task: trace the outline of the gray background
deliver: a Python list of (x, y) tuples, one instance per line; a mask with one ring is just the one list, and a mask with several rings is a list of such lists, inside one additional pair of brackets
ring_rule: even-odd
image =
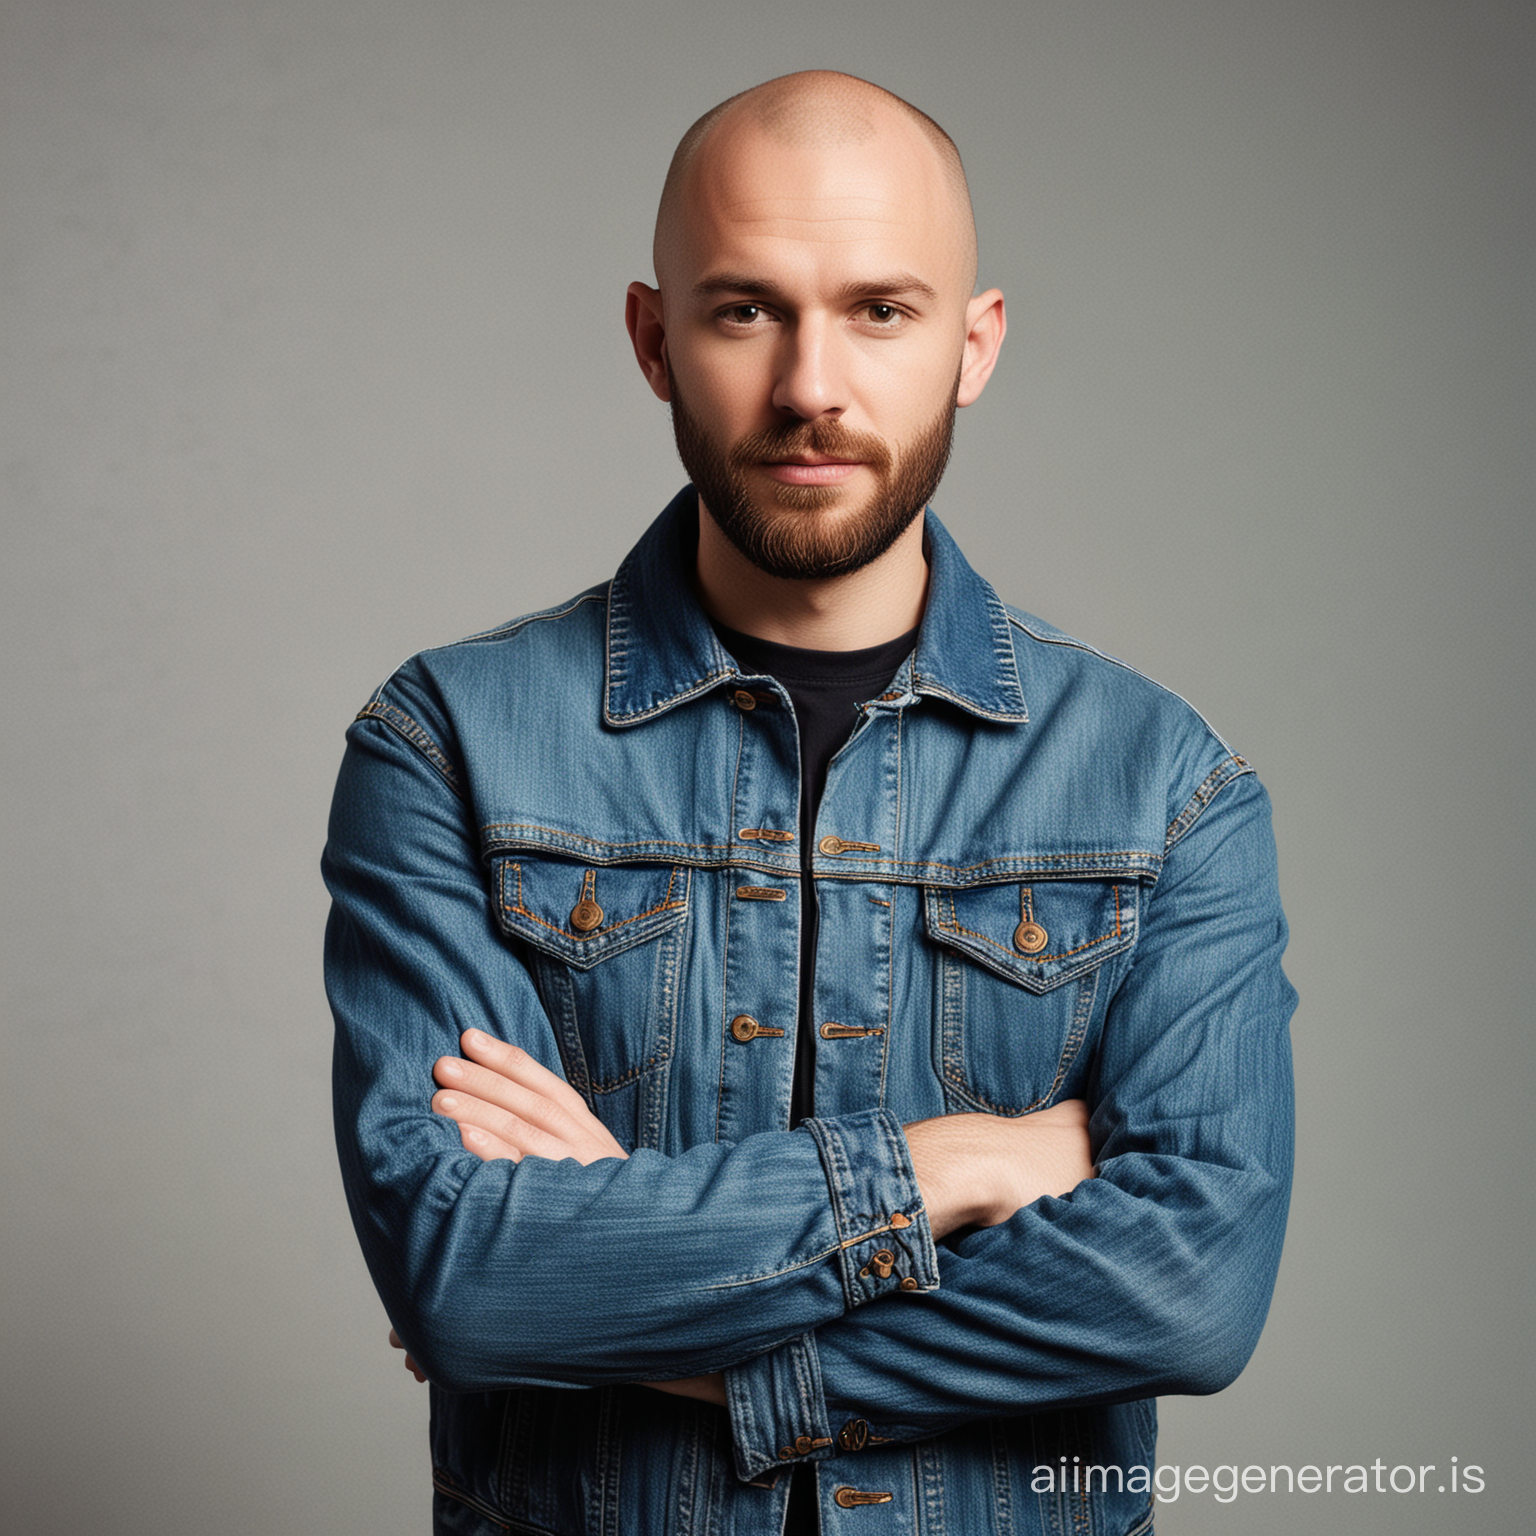
[(965, 414), (939, 506), (972, 559), (1008, 597), (1123, 656), (1193, 699), (1260, 769), (1275, 798), (1296, 985), (1301, 1152), (1287, 1253), (1269, 1326), (1248, 1373), (1223, 1396), (1164, 1404), (1167, 1462), (1483, 1464), (1482, 1495), (1186, 1496), (1159, 1518), (1167, 1532), (1440, 1532), (1521, 1528), (1529, 1499), (1531, 1044), (1525, 1003), (1533, 477), (1533, 6), (1492, 0), (778, 0), (524, 6), (483, 0), (4, 0), (0, 5), (0, 391), (4, 521), (3, 1318), (0, 1520), (13, 1532), (423, 1532), (427, 1520), (426, 1398), (401, 1371), (348, 1227), (330, 1143), (318, 856), (343, 727), (401, 656), (558, 599), (604, 576), (680, 481), (664, 413), (635, 370), (620, 325), (624, 283), (648, 272), (648, 229), (667, 154), (688, 121), (725, 94), (787, 69), (825, 64), (874, 77), (938, 117), (964, 149), (979, 208), (984, 279), (1009, 293), (1013, 332), (986, 398)]

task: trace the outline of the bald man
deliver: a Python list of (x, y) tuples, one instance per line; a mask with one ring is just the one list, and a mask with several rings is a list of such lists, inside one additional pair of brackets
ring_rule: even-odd
[(405, 664), (369, 700), (349, 733), (326, 856), (338, 1148), (361, 1245), (410, 1366), (431, 1383), (435, 1530), (654, 1533), (1150, 1531), (1156, 1394), (1217, 1391), (1242, 1369), (1262, 1325), (1279, 1256), (1291, 1169), (1290, 1009), (1267, 801), (1249, 766), (1189, 707), (1136, 672), (998, 600), (928, 508), (949, 454), (954, 411), (982, 394), (1006, 332), (1002, 294), (976, 290), (975, 233), (959, 154), (938, 125), (887, 91), (843, 75), (811, 71), (734, 96), (688, 130), (667, 173), (655, 234), (656, 283), (630, 286), (628, 332), (650, 389), (669, 406), (688, 483), (601, 588)]

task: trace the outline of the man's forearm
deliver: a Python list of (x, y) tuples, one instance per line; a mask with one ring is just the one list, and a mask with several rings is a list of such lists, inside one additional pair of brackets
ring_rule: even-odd
[[(1080, 1101), (1068, 1101), (1020, 1120), (970, 1113), (917, 1121), (903, 1128), (935, 1239), (963, 1227), (995, 1225), (1042, 1195), (1063, 1194), (1093, 1174), (1088, 1142), (1086, 1106)], [(529, 1155), (589, 1162), (603, 1156), (628, 1156), (567, 1085), (518, 1050), (473, 1030), (462, 1039), (466, 1059), (441, 1058), (433, 1073), (437, 1081), (454, 1085), (434, 1098), (434, 1109), (459, 1124), (466, 1148), (485, 1161)], [(717, 1373), (647, 1383), (662, 1391), (724, 1406), (726, 1397), (723, 1374)]]
[(1005, 1117), (979, 1113), (959, 1113), (907, 1124), (904, 1130), (932, 1233), (938, 1240), (961, 1228), (995, 1226), (1044, 1195), (1063, 1195), (1094, 1174), (1087, 1129), (1087, 1106), (1080, 1100), (1069, 1100), (1024, 1117)]

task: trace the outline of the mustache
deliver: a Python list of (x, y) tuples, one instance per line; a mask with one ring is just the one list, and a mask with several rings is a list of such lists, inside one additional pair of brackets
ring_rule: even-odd
[(864, 462), (875, 471), (888, 471), (891, 463), (890, 450), (882, 439), (872, 434), (852, 431), (831, 418), (777, 425), (749, 435), (732, 446), (728, 457), (737, 466), (775, 460), (808, 453)]

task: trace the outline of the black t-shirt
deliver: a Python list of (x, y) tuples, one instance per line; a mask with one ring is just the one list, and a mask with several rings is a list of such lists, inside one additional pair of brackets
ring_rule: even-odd
[(858, 720), (858, 706), (881, 693), (916, 644), (916, 629), (874, 647), (848, 651), (824, 651), (789, 646), (743, 634), (717, 623), (713, 626), (722, 644), (744, 670), (774, 677), (790, 695), (798, 729), (800, 752), (800, 837), (802, 907), (800, 992), (790, 1127), (813, 1114), (814, 1043), (816, 1024), (813, 1013), (816, 907), (810, 872), (816, 815), (832, 756), (845, 744)]

